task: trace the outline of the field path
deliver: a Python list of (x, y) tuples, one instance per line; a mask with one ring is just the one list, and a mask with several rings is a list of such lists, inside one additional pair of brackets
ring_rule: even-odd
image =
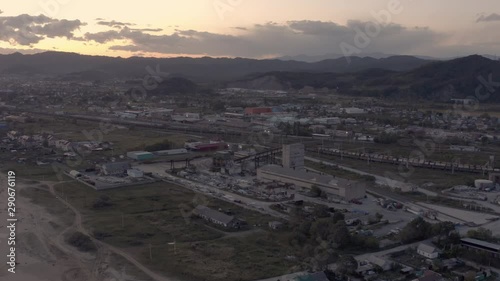
[(52, 194), (60, 201), (71, 210), (75, 213), (75, 225), (78, 231), (90, 237), (94, 243), (95, 243), (99, 246), (104, 248), (122, 257), (135, 266), (151, 278), (156, 281), (179, 281), (178, 279), (174, 279), (165, 277), (158, 274), (152, 271), (145, 266), (123, 250), (114, 247), (108, 244), (93, 238), (83, 225), (82, 215), (81, 215), (80, 211), (57, 195), (54, 187), (55, 183), (45, 182), (49, 187)]

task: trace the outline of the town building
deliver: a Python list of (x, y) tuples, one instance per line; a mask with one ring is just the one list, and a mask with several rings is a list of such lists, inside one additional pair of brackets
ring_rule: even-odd
[(296, 170), (275, 165), (268, 165), (257, 169), (257, 177), (259, 180), (270, 181), (275, 181), (293, 184), (296, 186), (304, 188), (311, 188), (314, 186), (321, 188), (325, 192), (347, 201), (354, 199), (359, 199), (364, 198), (366, 194), (366, 190), (365, 186), (357, 182), (350, 181), (343, 179), (335, 178), (329, 175), (322, 175), (304, 170)]
[(196, 207), (194, 211), (193, 210), (194, 215), (198, 216), (212, 223), (228, 228), (238, 227), (240, 225), (240, 221), (238, 220), (233, 216), (228, 215), (205, 206), (200, 205)]
[(282, 158), (282, 163), (284, 168), (295, 169), (300, 170), (304, 170), (304, 163), (305, 149), (304, 144), (300, 143), (296, 143), (298, 144), (284, 145), (283, 147)]
[(144, 175), (143, 171), (142, 171), (135, 169), (128, 169), (127, 171), (127, 175), (134, 178), (140, 178), (144, 177)]
[(432, 259), (438, 258), (439, 254), (439, 250), (435, 247), (431, 245), (424, 243), (420, 243), (417, 248), (417, 252), (418, 254), (427, 258)]
[(187, 149), (183, 148), (181, 149), (177, 149), (165, 150), (153, 152), (155, 155), (162, 156), (168, 156), (181, 155), (186, 154), (188, 153)]
[(462, 238), (461, 241), (462, 246), (471, 249), (491, 254), (494, 257), (500, 257), (500, 245), (476, 239), (470, 238)]
[(132, 168), (131, 167), (130, 163), (126, 162), (115, 162), (111, 163), (102, 164), (100, 170), (102, 175), (111, 176), (122, 176), (126, 174), (128, 169)]
[(367, 259), (367, 261), (374, 265), (378, 267), (383, 271), (388, 271), (392, 269), (392, 267), (393, 263), (390, 261), (379, 256), (374, 255), (370, 255)]
[(273, 112), (273, 109), (269, 107), (254, 107), (250, 108), (245, 108), (244, 113), (246, 115), (258, 115), (262, 114), (271, 113)]
[(144, 151), (135, 151), (131, 152), (127, 152), (127, 157), (132, 159), (140, 161), (149, 160), (153, 158), (154, 158), (154, 154)]

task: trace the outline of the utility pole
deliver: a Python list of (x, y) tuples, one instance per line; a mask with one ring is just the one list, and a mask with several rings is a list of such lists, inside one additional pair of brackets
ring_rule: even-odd
[(152, 245), (153, 244), (149, 243), (149, 248), (150, 260), (152, 261), (153, 260), (152, 255)]

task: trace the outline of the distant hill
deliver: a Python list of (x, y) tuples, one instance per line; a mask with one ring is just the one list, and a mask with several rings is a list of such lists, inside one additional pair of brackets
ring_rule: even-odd
[(260, 60), (240, 58), (189, 58), (185, 57), (173, 58), (144, 58), (140, 57), (124, 58), (116, 58), (101, 56), (90, 56), (73, 53), (51, 52), (29, 55), (23, 55), (18, 53), (9, 55), (0, 55), (0, 73), (7, 74), (26, 74), (30, 75), (37, 74), (58, 77), (62, 79), (73, 79), (78, 80), (118, 78), (122, 79), (141, 78), (158, 68), (163, 72), (173, 73), (197, 82), (213, 82), (230, 80), (240, 78), (252, 74), (279, 71), (306, 72), (330, 72), (337, 73), (361, 71), (372, 68), (376, 68), (397, 71), (407, 71), (427, 64), (431, 61), (408, 56), (396, 56), (379, 59), (367, 57), (362, 58), (354, 57), (350, 58), (350, 63), (344, 58), (330, 59), (312, 63), (296, 61), (285, 61), (276, 59), (266, 60)]
[[(490, 59), (476, 55), (447, 61), (432, 62), (412, 70), (399, 72), (383, 69), (370, 69), (349, 73), (340, 73), (284, 72), (272, 72), (255, 75), (226, 83), (230, 87), (253, 88), (256, 84), (262, 89), (298, 90), (307, 87), (312, 87), (317, 89), (326, 88), (339, 91), (339, 93), (356, 96), (395, 97), (410, 97), (416, 99), (421, 99), (441, 101), (447, 101), (451, 98), (464, 98), (476, 95), (476, 89), (482, 85), (481, 78), (488, 82), (491, 73), (493, 82), (499, 84), (499, 88), (492, 85), (494, 91), (487, 101), (500, 102), (500, 61)], [(390, 65), (393, 69), (405, 61), (399, 57), (392, 57), (385, 60), (385, 66)], [(480, 93), (485, 95), (487, 90), (484, 85)], [(261, 81), (273, 81), (269, 86)]]
[[(174, 77), (170, 78), (162, 78), (163, 81), (160, 82), (157, 87), (149, 91), (148, 90), (148, 95), (159, 96), (163, 96), (181, 94), (191, 94), (195, 93), (199, 90), (204, 90), (199, 85), (188, 79), (180, 77)], [(137, 88), (133, 86), (125, 93), (128, 95), (139, 95), (143, 92), (138, 91), (134, 92), (134, 88)], [(137, 81), (139, 88), (142, 88), (142, 81)]]

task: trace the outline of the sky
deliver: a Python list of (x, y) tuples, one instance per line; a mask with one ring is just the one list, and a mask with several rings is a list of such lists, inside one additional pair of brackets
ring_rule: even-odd
[(198, 57), (202, 56), (264, 58), (301, 55), (315, 56), (329, 54), (362, 56), (377, 53), (404, 55), (416, 55), (447, 58), (475, 54), (496, 55), (500, 53), (500, 1), (494, 0), (312, 0), (145, 0), (138, 1), (98, 0), (23, 0), (23, 6), (15, 1), (0, 1), (0, 53), (58, 51), (118, 57), (143, 56), (165, 57), (186, 56)]

